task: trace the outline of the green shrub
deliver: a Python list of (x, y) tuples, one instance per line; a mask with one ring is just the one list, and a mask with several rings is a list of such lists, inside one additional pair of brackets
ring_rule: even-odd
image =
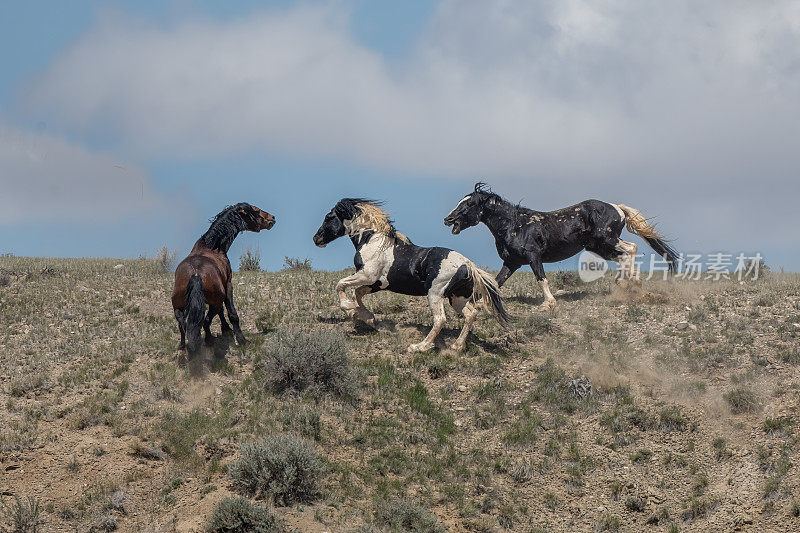
[(229, 467), (229, 474), (236, 490), (250, 496), (272, 495), (275, 505), (291, 505), (298, 502), (311, 502), (319, 496), (318, 480), (324, 469), (323, 460), (310, 442), (304, 439), (288, 435), (278, 435), (265, 438), (259, 441), (242, 445), (239, 458)]
[(422, 533), (442, 533), (446, 531), (443, 525), (438, 522), (437, 518), (420, 505), (404, 500), (383, 501), (378, 504), (375, 511), (375, 520), (378, 525), (401, 531), (412, 531)]
[(283, 525), (268, 508), (253, 505), (248, 499), (239, 497), (237, 498), (226, 498), (217, 505), (206, 527), (207, 533), (276, 533), (284, 531)]
[(264, 375), (269, 388), (277, 393), (293, 390), (299, 392), (309, 389), (316, 394), (327, 392), (337, 396), (352, 399), (356, 396), (357, 388), (347, 354), (344, 334), (337, 330), (306, 333), (299, 332), (281, 333), (267, 343), (263, 366)]

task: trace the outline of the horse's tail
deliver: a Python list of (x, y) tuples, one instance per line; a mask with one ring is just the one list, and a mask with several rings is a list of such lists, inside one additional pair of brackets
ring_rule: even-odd
[(493, 276), (480, 269), (471, 260), (466, 260), (466, 265), (468, 270), (469, 276), (473, 282), (473, 289), (472, 300), (477, 304), (479, 300), (486, 310), (494, 314), (500, 323), (504, 325), (508, 323), (509, 318), (503, 306), (499, 290), (499, 286)]
[(649, 244), (651, 248), (664, 258), (668, 263), (668, 267), (671, 272), (677, 271), (679, 255), (656, 230), (654, 225), (637, 210), (623, 204), (615, 204), (621, 210), (622, 210), (625, 216), (625, 221), (628, 231), (641, 237)]
[(196, 273), (191, 276), (188, 282), (186, 294), (187, 305), (185, 318), (187, 342), (187, 352), (190, 357), (198, 352), (201, 344), (201, 330), (205, 315), (205, 296), (202, 279), (200, 275)]

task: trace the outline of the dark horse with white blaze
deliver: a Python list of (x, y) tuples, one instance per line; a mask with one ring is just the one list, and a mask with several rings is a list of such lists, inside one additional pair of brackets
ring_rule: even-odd
[(606, 259), (620, 262), (620, 279), (639, 280), (635, 262), (637, 244), (620, 239), (621, 230), (627, 225), (628, 231), (640, 236), (660, 255), (667, 261), (670, 272), (677, 269), (678, 254), (663, 238), (638, 210), (621, 204), (613, 204), (597, 200), (587, 200), (572, 206), (549, 212), (535, 211), (506, 201), (486, 187), (484, 183), (477, 183), (472, 192), (463, 198), (444, 220), (445, 226), (451, 226), (454, 235), (483, 221), (494, 236), (498, 253), (504, 264), (496, 279), (500, 287), (521, 265), (530, 265), (543, 291), (545, 298), (542, 308), (554, 308), (555, 301), (546, 280), (543, 264), (564, 260), (585, 249)]
[[(417, 246), (395, 229), (392, 222), (381, 208), (381, 203), (364, 199), (346, 198), (339, 201), (325, 217), (313, 240), (318, 247), (324, 247), (332, 241), (345, 235), (349, 236), (356, 250), (354, 261), (356, 273), (337, 282), (340, 307), (351, 316), (374, 326), (374, 315), (363, 306), (362, 298), (367, 294), (382, 290), (409, 295), (426, 296), (433, 315), (433, 327), (422, 342), (409, 346), (409, 352), (430, 350), (445, 321), (444, 301), (448, 300), (455, 310), (465, 317), (464, 327), (451, 348), (456, 351), (464, 350), (470, 328), (477, 314), (478, 303), (494, 313), (502, 323), (507, 322), (507, 316), (503, 308), (498, 287), (491, 275), (479, 269), (469, 260), (460, 254), (447, 248)], [(348, 287), (355, 287), (354, 302), (345, 293)]]
[[(201, 326), (206, 332), (206, 344), (213, 341), (210, 330), (210, 324), (215, 316), (220, 316), (222, 333), (231, 332), (223, 314), (223, 304), (227, 309), (229, 318), (232, 324), (236, 340), (240, 345), (248, 342), (240, 329), (239, 318), (233, 303), (232, 272), (227, 253), (237, 235), (243, 231), (259, 232), (263, 229), (270, 229), (276, 223), (273, 215), (247, 203), (240, 203), (226, 208), (213, 219), (209, 228), (195, 244), (191, 252), (178, 266), (175, 273), (175, 282), (172, 297), (175, 318), (178, 322), (181, 338), (179, 349), (186, 347), (190, 357), (199, 351)], [(207, 303), (209, 307), (207, 317), (205, 311)]]

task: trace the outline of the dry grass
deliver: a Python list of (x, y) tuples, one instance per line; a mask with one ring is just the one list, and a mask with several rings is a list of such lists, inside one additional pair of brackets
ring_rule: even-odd
[[(243, 326), (253, 343), (240, 348), (219, 338), (199, 370), (177, 365), (177, 334), (169, 303), (172, 278), (157, 260), (91, 260), (0, 258), (0, 341), (4, 348), (0, 379), (0, 492), (37, 502), (35, 513), (44, 530), (203, 530), (220, 502), (234, 495), (229, 471), (245, 445), (275, 434), (301, 436), (306, 448), (317, 452), (325, 466), (314, 470), (315, 501), (271, 510), (288, 529), (342, 531), (420, 530), (521, 531), (562, 530), (731, 530), (742, 525), (763, 530), (788, 530), (798, 524), (798, 409), (800, 402), (800, 278), (776, 273), (753, 284), (645, 281), (642, 292), (619, 292), (606, 280), (584, 286), (570, 273), (553, 274), (553, 287), (566, 291), (552, 315), (535, 310), (542, 298), (530, 273), (516, 273), (501, 290), (514, 323), (506, 331), (485, 313), (478, 318), (467, 352), (457, 357), (443, 350), (408, 356), (404, 347), (425, 335), (431, 319), (424, 299), (380, 293), (365, 298), (378, 317), (378, 333), (351, 323), (335, 306), (334, 283), (345, 273), (290, 269), (279, 273), (243, 272), (234, 276), (234, 292)], [(339, 338), (336, 351), (351, 369), (342, 374), (328, 356), (320, 359), (330, 369), (291, 377), (291, 387), (271, 387), (266, 369), (295, 355), (315, 362), (313, 343), (301, 355), (286, 338)], [(272, 520), (258, 509), (240, 502), (225, 519)], [(439, 346), (453, 340), (461, 323), (451, 314)], [(12, 527), (14, 507), (0, 527)], [(336, 389), (347, 387), (346, 402)]]

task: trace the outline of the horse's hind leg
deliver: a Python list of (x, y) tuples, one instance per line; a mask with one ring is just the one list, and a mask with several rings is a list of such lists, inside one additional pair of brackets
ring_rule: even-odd
[(441, 295), (429, 293), (428, 298), (430, 308), (433, 314), (433, 326), (429, 333), (422, 342), (408, 346), (408, 352), (415, 352), (428, 351), (434, 347), (434, 341), (442, 329), (446, 319), (444, 307), (444, 299)]
[(181, 339), (179, 344), (177, 347), (178, 350), (182, 350), (185, 349), (185, 337), (186, 333), (185, 328), (185, 323), (184, 310), (175, 308), (174, 311), (174, 315), (178, 323)]
[(477, 310), (474, 304), (469, 299), (461, 297), (455, 297), (451, 299), (451, 304), (458, 314), (463, 314), (465, 319), (463, 328), (458, 337), (451, 346), (452, 351), (460, 352), (464, 350), (466, 345), (466, 341), (470, 330), (477, 315)]
[(241, 331), (239, 317), (234, 305), (232, 295), (232, 286), (229, 282), (226, 293), (225, 304), (231, 324), (232, 325), (236, 341), (240, 345), (244, 345), (249, 343)]
[(587, 250), (596, 254), (608, 261), (615, 261), (619, 263), (619, 273), (617, 279), (618, 283), (628, 280), (639, 281), (639, 275), (636, 266), (636, 262), (637, 244), (622, 240), (618, 238), (614, 239), (610, 238), (594, 244), (591, 246), (587, 246)]
[(635, 283), (641, 283), (638, 270), (636, 266), (636, 256), (638, 248), (636, 244), (632, 242), (620, 240), (616, 243), (615, 247), (620, 253), (616, 259), (620, 265), (620, 277), (618, 280), (628, 279)]
[(218, 315), (220, 319), (221, 325), (221, 333), (224, 337), (224, 335), (228, 335), (233, 331), (225, 318), (224, 313), (224, 307), (218, 307)]
[(222, 313), (222, 307), (214, 307), (209, 305), (209, 308), (203, 324), (203, 328), (205, 332), (205, 345), (213, 345), (213, 336), (210, 329), (210, 326), (215, 316)]

